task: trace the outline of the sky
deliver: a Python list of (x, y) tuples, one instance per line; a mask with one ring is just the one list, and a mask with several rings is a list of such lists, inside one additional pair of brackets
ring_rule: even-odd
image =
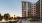
[(8, 13), (12, 16), (17, 15), (15, 16), (20, 16), (21, 18), (22, 14), (22, 1), (26, 1), (35, 2), (38, 0), (0, 0), (0, 12), (3, 16), (5, 13)]
[(39, 0), (23, 0), (21, 1), (26, 1), (34, 3), (35, 3)]

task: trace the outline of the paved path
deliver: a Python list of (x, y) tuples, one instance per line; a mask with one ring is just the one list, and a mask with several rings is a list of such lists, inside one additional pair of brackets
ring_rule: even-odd
[(26, 21), (22, 20), (22, 23), (30, 23), (30, 21)]
[(30, 21), (23, 19), (21, 22), (21, 20), (17, 23), (42, 23), (42, 21)]

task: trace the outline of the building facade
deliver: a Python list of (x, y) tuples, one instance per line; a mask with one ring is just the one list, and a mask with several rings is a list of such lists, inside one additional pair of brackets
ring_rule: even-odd
[(42, 16), (42, 0), (38, 0), (40, 1), (36, 2), (36, 11), (37, 9), (36, 13), (37, 12), (36, 14), (40, 16)]
[(42, 0), (38, 0), (40, 1), (40, 17), (42, 17)]
[(32, 3), (31, 6), (31, 14), (32, 16), (36, 16), (36, 3)]
[(41, 21), (42, 17), (42, 0), (40, 0), (36, 2), (36, 14), (40, 19)]
[(22, 1), (22, 17), (27, 17), (31, 15), (31, 3), (29, 2)]
[(36, 14), (39, 18), (40, 17), (40, 0), (36, 2)]
[(33, 3), (22, 1), (22, 16), (25, 17), (26, 15), (26, 17), (31, 15), (39, 17), (39, 18), (42, 17), (42, 0), (39, 0), (35, 3)]

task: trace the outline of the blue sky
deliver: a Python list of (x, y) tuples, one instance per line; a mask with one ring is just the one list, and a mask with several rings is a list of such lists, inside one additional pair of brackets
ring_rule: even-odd
[[(22, 6), (21, 1), (25, 1), (23, 0), (0, 0), (0, 12), (3, 16), (5, 13), (9, 13), (12, 17), (14, 15), (18, 16), (22, 16)], [(37, 0), (34, 1), (32, 0), (33, 1), (29, 0), (27, 1), (33, 2), (36, 2)], [(25, 0), (26, 2), (27, 0)]]
[(39, 0), (23, 0), (21, 1), (26, 1), (34, 3), (38, 1)]

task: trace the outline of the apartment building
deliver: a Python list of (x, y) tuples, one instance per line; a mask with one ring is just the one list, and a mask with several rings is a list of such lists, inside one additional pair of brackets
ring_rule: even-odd
[(32, 3), (24, 1), (22, 1), (22, 15), (23, 17), (27, 17), (31, 15), (34, 16), (38, 16), (39, 18), (42, 17), (42, 0), (38, 0), (36, 3)]
[(31, 15), (31, 3), (30, 2), (22, 1), (22, 17), (27, 17)]
[(36, 2), (36, 15), (42, 16), (42, 0), (40, 0)]
[(36, 3), (32, 3), (31, 6), (31, 14), (32, 16), (36, 16)]

